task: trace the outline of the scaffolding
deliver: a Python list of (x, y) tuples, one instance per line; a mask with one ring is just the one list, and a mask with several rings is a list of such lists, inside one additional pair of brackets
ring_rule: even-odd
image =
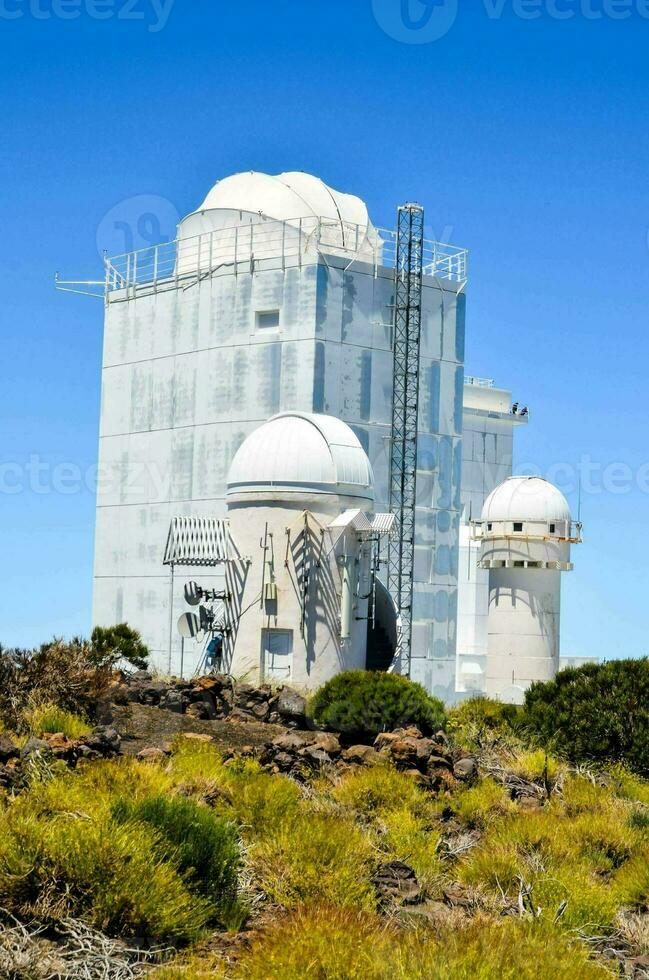
[(400, 622), (399, 647), (402, 669), (409, 677), (411, 665), (417, 454), (417, 428), (418, 424), (421, 309), (424, 237), (424, 209), (418, 204), (406, 204), (398, 208), (397, 243), (396, 247), (393, 352), (393, 400), (390, 481), (390, 511), (395, 514), (395, 531), (388, 550), (388, 589), (397, 607)]

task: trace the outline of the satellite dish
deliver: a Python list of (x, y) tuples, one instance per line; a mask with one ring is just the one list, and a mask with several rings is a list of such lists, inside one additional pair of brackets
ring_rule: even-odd
[(191, 581), (185, 584), (184, 589), (184, 598), (187, 603), (192, 606), (198, 605), (204, 592), (196, 582)]
[(179, 634), (184, 638), (192, 638), (196, 637), (200, 629), (200, 626), (198, 618), (194, 613), (184, 613), (178, 618), (177, 626)]

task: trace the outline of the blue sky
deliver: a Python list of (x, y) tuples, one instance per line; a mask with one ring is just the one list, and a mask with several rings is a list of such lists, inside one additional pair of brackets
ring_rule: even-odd
[(376, 224), (393, 225), (395, 205), (411, 198), (424, 203), (429, 236), (444, 236), (471, 249), (466, 371), (497, 379), (531, 408), (532, 422), (517, 440), (517, 462), (558, 480), (576, 506), (576, 473), (582, 470), (585, 543), (575, 552), (577, 570), (564, 578), (563, 653), (575, 655), (620, 656), (646, 654), (649, 453), (646, 422), (649, 192), (649, 5), (643, 0), (422, 0), (383, 0), (249, 0), (241, 5), (199, 0), (0, 0), (0, 214), (2, 377), (0, 392), (0, 545), (4, 566), (0, 603), (0, 639), (5, 645), (37, 643), (54, 633), (88, 632), (90, 622), (94, 500), (88, 473), (96, 460), (103, 309), (100, 301), (54, 291), (53, 273), (87, 280), (101, 277), (101, 248), (123, 252), (129, 236), (139, 242), (173, 233), (173, 220), (197, 206), (215, 179), (239, 170), (306, 170), (366, 199)]

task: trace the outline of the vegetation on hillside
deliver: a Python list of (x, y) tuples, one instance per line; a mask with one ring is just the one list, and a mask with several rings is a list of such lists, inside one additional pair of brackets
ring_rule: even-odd
[[(146, 950), (149, 962), (133, 969), (166, 980), (219, 977), (223, 980), (297, 980), (306, 976), (335, 980), (533, 980), (594, 980), (619, 975), (622, 962), (629, 977), (646, 977), (649, 952), (649, 782), (641, 777), (644, 712), (623, 715), (633, 734), (607, 750), (593, 719), (594, 740), (559, 744), (551, 718), (557, 706), (538, 684), (522, 709), (479, 698), (448, 712), (450, 770), (443, 781), (396, 763), (414, 736), (381, 735), (376, 744), (398, 738), (393, 756), (358, 746), (338, 754), (336, 764), (317, 763), (319, 748), (312, 746), (311, 766), (290, 776), (271, 771), (265, 755), (220, 753), (207, 734), (179, 735), (171, 747), (145, 756), (76, 762), (76, 769), (36, 751), (29, 766), (15, 756), (6, 763), (24, 766), (21, 783), (0, 782), (0, 972), (17, 944), (32, 944), (17, 975), (34, 980), (53, 974), (51, 952), (37, 947), (40, 935), (77, 936), (133, 963), (123, 943)], [(4, 729), (22, 734), (15, 744), (50, 731), (83, 738), (93, 714), (93, 691), (106, 698), (111, 682), (110, 653), (92, 668), (88, 644), (54, 642), (22, 660), (4, 651), (0, 664), (10, 672), (0, 709)], [(328, 686), (312, 703), (313, 718), (368, 741), (378, 730), (416, 722), (430, 733), (442, 722), (441, 705), (410, 682), (368, 674), (360, 683), (352, 674)], [(566, 696), (597, 707), (595, 672), (587, 671), (565, 684)], [(631, 695), (622, 667), (606, 704), (611, 732), (616, 702), (627, 712)], [(386, 868), (412, 875), (414, 898), (384, 889)], [(588, 714), (579, 704), (565, 722), (586, 729)], [(81, 679), (65, 667), (64, 648), (83, 669)], [(286, 751), (297, 733), (281, 735)], [(442, 736), (426, 743), (443, 751)], [(380, 723), (378, 704), (390, 719)], [(352, 691), (346, 708), (342, 691)]]

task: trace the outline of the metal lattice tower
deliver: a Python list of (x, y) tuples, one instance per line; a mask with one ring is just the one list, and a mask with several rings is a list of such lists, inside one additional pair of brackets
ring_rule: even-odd
[(419, 204), (406, 204), (398, 208), (397, 244), (396, 248), (393, 351), (393, 401), (390, 482), (390, 511), (395, 514), (395, 531), (388, 550), (388, 588), (401, 617), (400, 647), (402, 663), (409, 677), (411, 665), (412, 620), (418, 420), (423, 240), (424, 211)]

